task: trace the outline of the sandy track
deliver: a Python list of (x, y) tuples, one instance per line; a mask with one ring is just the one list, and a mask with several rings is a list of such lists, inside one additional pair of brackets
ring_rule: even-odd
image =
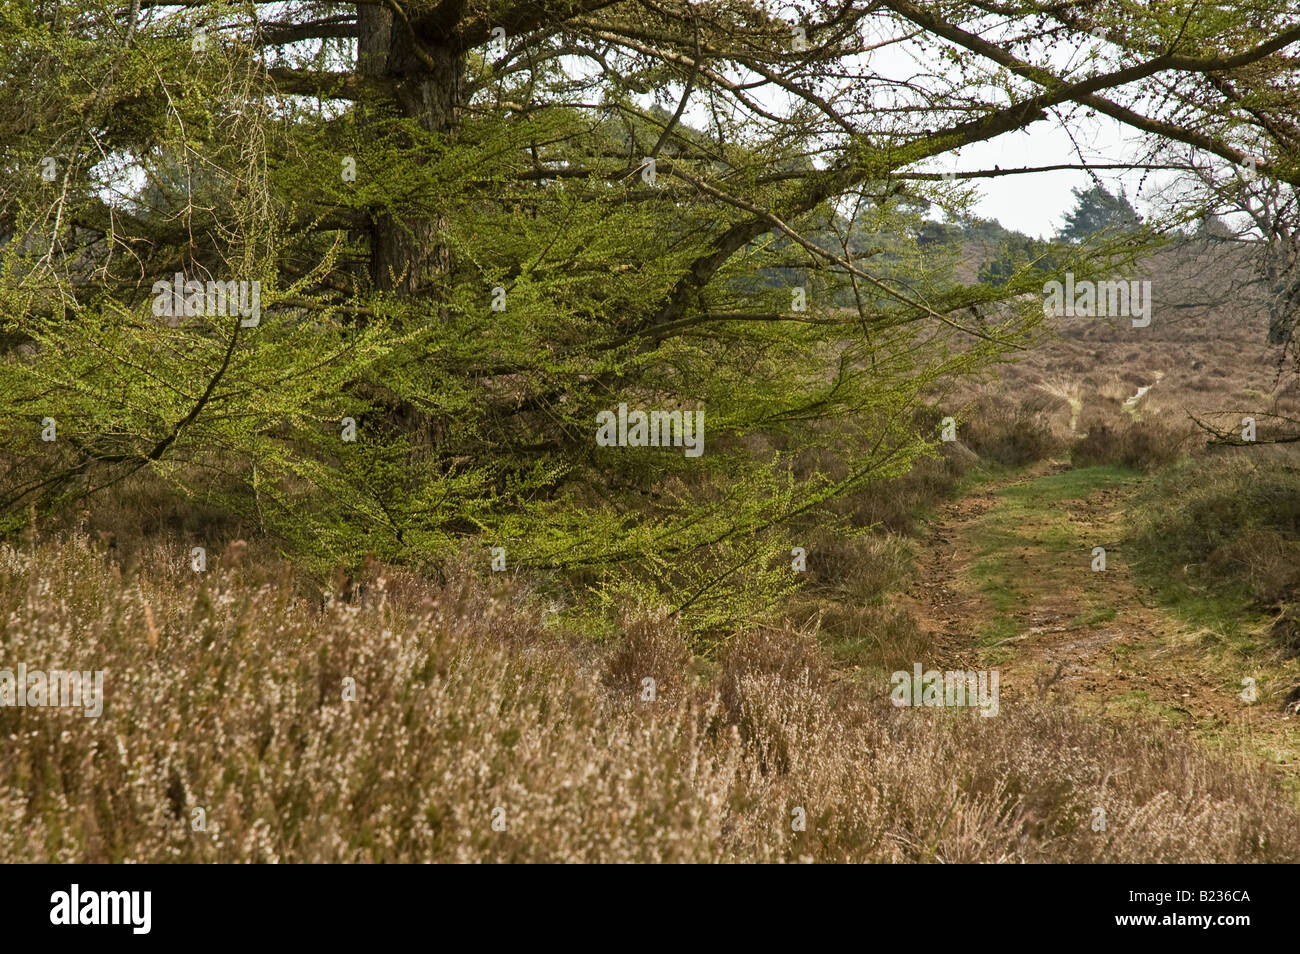
[[(1217, 637), (1206, 631), (1192, 631), (1156, 605), (1134, 581), (1127, 564), (1122, 508), (1136, 489), (1136, 480), (1103, 483), (1072, 499), (1045, 499), (1040, 509), (1034, 503), (1035, 485), (1066, 472), (1061, 462), (1045, 462), (1016, 477), (1001, 480), (942, 508), (928, 526), (919, 578), (904, 597), (938, 658), (921, 661), (936, 668), (998, 668), (1004, 707), (1028, 697), (1057, 697), (1118, 716), (1143, 710), (1207, 738), (1245, 737), (1252, 749), (1289, 772), (1300, 772), (1300, 721), (1272, 707), (1243, 701), (1239, 672), (1228, 671), (1206, 648)], [(1029, 501), (1029, 513), (1003, 533), (1007, 545), (990, 548), (990, 529), (1006, 518), (1008, 490)], [(989, 565), (1008, 581), (1000, 601), (988, 586)], [(1096, 544), (1107, 548), (1106, 571), (1092, 572), (1091, 551)]]

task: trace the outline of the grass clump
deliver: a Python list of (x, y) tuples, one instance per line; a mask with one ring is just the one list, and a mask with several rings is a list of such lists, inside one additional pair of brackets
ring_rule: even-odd
[(1300, 627), (1296, 627), (1296, 603), (1300, 596), (1300, 455), (1289, 449), (1261, 447), (1191, 458), (1157, 475), (1134, 500), (1131, 515), (1137, 560), (1167, 599), (1189, 608), (1208, 623), (1221, 624), (1261, 610), (1273, 610), (1279, 615), (1274, 631), (1280, 645), (1290, 653), (1300, 652)]

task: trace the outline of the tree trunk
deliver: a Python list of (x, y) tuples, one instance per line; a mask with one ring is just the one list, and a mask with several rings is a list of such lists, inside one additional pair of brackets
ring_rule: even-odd
[[(407, 27), (395, 21), (391, 9), (372, 4), (358, 5), (359, 36), (357, 66), (359, 73), (384, 77), (396, 85), (396, 103), (402, 115), (417, 121), (423, 129), (453, 139), (459, 118), (460, 98), (465, 77), (466, 59), (453, 37), (438, 42), (422, 42), (418, 50)], [(445, 219), (438, 215), (410, 215), (399, 218), (382, 213), (373, 219), (370, 229), (371, 250), (370, 277), (375, 288), (408, 296), (439, 291), (440, 280), (451, 268), (451, 251), (439, 238), (445, 227)]]

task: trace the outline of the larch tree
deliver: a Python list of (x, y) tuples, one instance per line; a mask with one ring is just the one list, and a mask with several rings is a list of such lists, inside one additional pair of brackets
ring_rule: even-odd
[[(788, 557), (800, 527), (829, 519), (836, 498), (904, 470), (939, 438), (932, 398), (952, 376), (974, 373), (1025, 344), (1042, 314), (1042, 269), (1024, 267), (993, 285), (960, 282), (948, 258), (916, 240), (928, 202), (964, 213), (977, 179), (1034, 169), (957, 169), (958, 150), (1045, 123), (1078, 124), (1090, 111), (1114, 118), (1156, 143), (1175, 142), (1290, 184), (1300, 181), (1291, 127), (1262, 90), (1292, 69), (1300, 19), (1284, 0), (1227, 8), (1149, 9), (1126, 0), (1064, 4), (842, 1), (777, 5), (746, 0), (377, 0), (362, 2), (15, 0), (0, 11), (0, 240), (0, 395), (0, 507), (10, 528), (144, 477), (255, 525), (322, 568), (365, 554), (438, 566), (465, 548), (610, 594), (632, 587), (706, 628), (763, 609), (794, 582)], [(1137, 259), (1154, 235), (1142, 232), (1056, 249), (1052, 265), (1086, 277)], [(657, 413), (665, 436), (702, 410), (702, 453), (649, 444), (634, 415)], [(1235, 132), (1238, 113), (1273, 131), (1271, 154), (1247, 153)]]

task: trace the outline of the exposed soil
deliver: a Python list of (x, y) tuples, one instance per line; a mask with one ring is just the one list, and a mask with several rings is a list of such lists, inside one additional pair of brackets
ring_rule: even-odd
[[(1228, 672), (1215, 654), (1207, 652), (1217, 638), (1212, 632), (1190, 630), (1154, 602), (1134, 580), (1125, 558), (1122, 507), (1137, 487), (1134, 481), (1094, 487), (1075, 499), (1045, 501), (1042, 516), (1059, 536), (1063, 521), (1077, 544), (1063, 549), (1034, 521), (1033, 484), (1067, 470), (1062, 462), (1043, 462), (1021, 475), (996, 482), (942, 508), (928, 527), (918, 582), (907, 592), (906, 601), (941, 658), (931, 661), (935, 668), (998, 669), (1003, 706), (1029, 696), (1057, 696), (1116, 715), (1141, 709), (1210, 739), (1242, 738), (1251, 744), (1249, 749), (1289, 773), (1300, 774), (1300, 719), (1274, 705), (1245, 703), (1239, 673)], [(1014, 527), (1015, 546), (991, 555), (1004, 576), (1014, 581), (1014, 598), (999, 607), (976, 570), (991, 557), (986, 538), (990, 525), (1008, 505), (1001, 492), (1019, 487), (1029, 496), (1032, 517)], [(1106, 547), (1106, 571), (1092, 571), (1092, 547)], [(983, 636), (996, 624), (1012, 635)]]

